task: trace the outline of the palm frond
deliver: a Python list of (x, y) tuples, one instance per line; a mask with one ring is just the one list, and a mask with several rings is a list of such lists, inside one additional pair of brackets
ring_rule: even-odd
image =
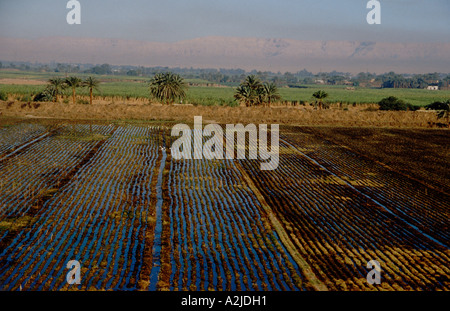
[(150, 81), (150, 92), (153, 97), (163, 102), (169, 103), (173, 103), (177, 99), (182, 99), (186, 97), (186, 90), (187, 86), (182, 77), (176, 74), (170, 72), (166, 73), (160, 73), (155, 75)]

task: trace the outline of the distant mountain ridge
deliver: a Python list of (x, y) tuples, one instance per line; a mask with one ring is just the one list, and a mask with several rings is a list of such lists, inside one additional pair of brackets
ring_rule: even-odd
[(202, 68), (235, 68), (277, 71), (298, 71), (305, 68), (311, 71), (338, 71), (358, 73), (367, 71), (381, 73), (391, 71), (406, 73), (450, 72), (450, 43), (405, 43), (341, 41), (304, 41), (288, 39), (275, 39), (228, 37), (206, 37), (170, 43), (115, 39), (53, 37), (34, 39), (3, 38), (0, 41), (0, 59), (12, 61), (83, 63), (146, 66), (189, 67)]

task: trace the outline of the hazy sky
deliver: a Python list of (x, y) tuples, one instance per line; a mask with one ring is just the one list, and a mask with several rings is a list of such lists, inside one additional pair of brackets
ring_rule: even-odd
[(303, 40), (331, 40), (425, 42), (450, 42), (450, 0), (381, 0), (381, 25), (367, 25), (366, 16), (369, 11), (366, 7), (368, 0), (196, 0), (79, 0), (81, 4), (81, 25), (67, 25), (66, 16), (69, 11), (66, 7), (68, 0), (0, 0), (0, 37), (33, 38), (52, 36), (65, 36), (128, 39), (151, 41), (171, 42), (209, 36), (226, 36), (272, 38), (285, 38)]

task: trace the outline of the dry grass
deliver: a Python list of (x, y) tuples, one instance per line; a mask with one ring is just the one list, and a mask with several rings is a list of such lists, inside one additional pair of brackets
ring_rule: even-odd
[(407, 111), (401, 112), (377, 111), (370, 105), (361, 105), (340, 109), (338, 105), (326, 110), (314, 110), (310, 107), (254, 107), (250, 108), (244, 107), (200, 106), (177, 105), (165, 106), (158, 104), (149, 104), (144, 101), (123, 101), (117, 102), (97, 101), (92, 105), (53, 103), (40, 103), (39, 107), (16, 101), (13, 103), (0, 101), (0, 115), (7, 117), (49, 118), (77, 120), (162, 120), (192, 123), (194, 116), (202, 116), (204, 120), (213, 120), (218, 123), (247, 124), (251, 123), (297, 125), (311, 125), (373, 127), (418, 128), (430, 127), (430, 123), (439, 123), (435, 113), (423, 111), (411, 112)]

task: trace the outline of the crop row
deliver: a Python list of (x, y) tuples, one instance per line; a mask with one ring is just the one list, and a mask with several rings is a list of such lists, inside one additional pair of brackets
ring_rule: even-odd
[[(7, 290), (117, 289), (122, 290), (148, 289), (153, 290), (165, 287), (161, 280), (166, 272), (170, 289), (296, 290), (304, 289), (299, 268), (270, 226), (256, 197), (242, 181), (241, 173), (232, 161), (177, 161), (170, 159), (170, 171), (165, 170), (167, 155), (164, 143), (164, 129), (144, 127), (122, 127), (77, 125), (68, 126), (32, 145), (21, 153), (1, 165), (3, 180), (9, 192), (1, 193), (2, 207), (0, 215), (4, 220), (14, 219), (16, 223), (27, 222), (21, 226), (17, 225), (6, 231), (0, 256), (0, 289)], [(72, 260), (78, 260), (81, 264), (82, 285), (68, 285), (65, 278), (68, 271), (66, 264)], [(164, 252), (169, 245), (169, 256)], [(163, 234), (168, 227), (169, 236)], [(168, 193), (162, 191), (167, 185)]]
[(5, 128), (0, 128), (0, 160), (6, 156), (4, 155), (12, 151), (16, 148), (20, 146), (37, 138), (42, 135), (46, 132), (46, 127), (41, 125), (30, 123), (19, 123)]
[(240, 172), (232, 160), (171, 160), (168, 181), (170, 236), (170, 265), (168, 287), (173, 290), (304, 290), (301, 274), (297, 265), (280, 241), (276, 233), (270, 226), (255, 195), (244, 182)]
[[(83, 289), (136, 289), (142, 268), (146, 231), (152, 229), (151, 225), (154, 212), (149, 202), (151, 194), (150, 183), (158, 156), (159, 130), (143, 127), (118, 127), (110, 137), (103, 139), (100, 146), (74, 174), (52, 197), (45, 201), (38, 219), (27, 230), (21, 231), (3, 251), (0, 255), (1, 264), (0, 269), (1, 288), (8, 290), (24, 289), (29, 290), (55, 290), (66, 289), (71, 286), (66, 284), (67, 262), (77, 259), (81, 264), (82, 283), (76, 288)], [(102, 126), (96, 134), (112, 129), (108, 126)], [(51, 152), (51, 156), (57, 156), (58, 152)]]
[[(419, 233), (401, 219), (387, 211), (368, 196), (363, 194), (340, 178), (312, 159), (288, 142), (282, 140), (280, 147), (280, 161), (277, 171), (259, 171), (259, 161), (241, 160), (241, 165), (248, 173), (274, 211), (295, 244), (299, 253), (307, 260), (317, 277), (330, 289), (368, 290), (375, 289), (390, 289), (425, 290), (448, 289), (450, 285), (448, 277), (450, 271), (447, 265), (449, 258), (448, 249)], [(377, 260), (382, 264), (383, 280), (381, 287), (373, 287), (367, 283), (366, 278), (369, 271), (365, 265), (371, 260)]]
[(309, 136), (298, 133), (285, 136), (311, 157), (330, 171), (355, 187), (362, 193), (372, 198), (398, 217), (402, 219), (445, 246), (449, 248), (450, 233), (448, 229), (450, 225), (450, 211), (448, 203), (450, 199), (446, 194), (437, 192), (393, 172), (378, 164), (360, 157), (349, 150), (338, 146), (324, 140), (320, 141)]
[[(1, 194), (0, 199), (0, 243), (10, 233), (11, 229), (19, 229), (33, 219), (34, 213), (38, 212), (40, 201), (52, 195), (57, 189), (62, 179), (70, 173), (72, 169), (80, 163), (84, 155), (94, 148), (95, 143), (91, 141), (79, 141), (68, 139), (60, 139), (61, 135), (67, 136), (67, 129), (61, 128), (55, 133), (53, 137), (47, 136), (35, 143), (28, 142), (29, 146), (20, 153), (10, 157), (0, 163), (0, 190)], [(80, 133), (88, 133), (89, 129), (87, 126), (79, 126)]]

